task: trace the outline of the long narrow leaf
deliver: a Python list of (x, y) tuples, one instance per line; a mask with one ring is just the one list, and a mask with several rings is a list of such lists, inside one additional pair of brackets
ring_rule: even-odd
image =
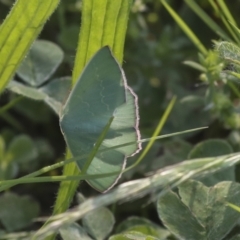
[(195, 1), (189, 0), (185, 0), (185, 2), (206, 24), (209, 27), (217, 34), (222, 38), (225, 40), (231, 41), (230, 37), (228, 36), (224, 30), (209, 17), (199, 6)]
[(223, 12), (225, 17), (228, 22), (230, 22), (236, 26), (237, 26), (237, 24), (234, 18), (228, 8), (224, 1), (225, 0), (219, 0), (218, 3), (222, 12)]
[[(123, 55), (123, 48), (129, 12), (132, 0), (83, 0), (82, 5), (82, 21), (77, 51), (75, 61), (72, 79), (72, 84), (74, 85), (85, 65), (95, 52), (105, 45), (109, 45), (118, 61), (121, 63)], [(54, 209), (54, 214), (60, 213), (66, 211), (75, 193), (79, 183), (78, 181), (71, 182), (66, 181), (61, 183)], [(79, 171), (75, 163), (71, 163), (64, 167), (63, 175), (69, 176), (74, 175), (78, 175)], [(68, 150), (66, 158), (71, 158), (70, 152)]]
[(127, 25), (128, 17), (132, 0), (114, 0), (116, 1), (108, 0), (84, 0), (82, 8), (82, 24), (80, 32), (77, 52), (75, 62), (73, 74), (73, 84), (75, 83), (88, 60), (92, 57), (94, 53), (102, 47), (107, 45), (111, 47), (112, 51), (118, 62), (122, 63), (123, 54), (123, 50)]
[(208, 51), (207, 50), (201, 42), (193, 32), (180, 17), (171, 7), (165, 0), (160, 0), (163, 5), (176, 22), (179, 26), (193, 43), (199, 50), (203, 55), (207, 55)]
[(220, 17), (223, 22), (225, 26), (228, 30), (229, 32), (237, 43), (239, 43), (240, 42), (240, 38), (239, 35), (233, 27), (233, 25), (237, 26), (237, 25), (234, 19), (226, 5), (224, 1), (222, 0), (217, 1), (217, 4), (215, 1), (211, 0), (209, 0), (209, 1), (213, 8), (216, 12), (219, 17)]
[(0, 28), (0, 93), (2, 92), (7, 84), (10, 80), (13, 75), (32, 44), (42, 29), (42, 28), (47, 20), (51, 15), (57, 6), (60, 0), (18, 0), (12, 9), (10, 13), (4, 21)]

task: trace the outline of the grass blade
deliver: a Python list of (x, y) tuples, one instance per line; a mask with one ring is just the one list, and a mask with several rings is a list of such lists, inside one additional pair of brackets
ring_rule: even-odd
[(0, 28), (0, 83), (0, 93), (3, 91), (7, 84), (10, 80), (24, 57), (32, 44), (42, 29), (42, 28), (47, 20), (51, 15), (57, 6), (60, 0), (28, 0), (30, 1), (22, 0), (18, 0), (12, 9), (10, 13), (4, 21)]
[[(71, 158), (43, 168), (39, 170), (25, 176), (18, 179), (2, 181), (0, 181), (0, 192), (22, 183), (31, 183), (44, 182), (48, 181), (51, 182), (51, 178), (37, 177), (37, 176), (41, 175), (58, 168), (69, 165), (70, 163), (74, 163), (74, 162), (85, 158), (89, 156), (86, 155), (82, 155), (77, 158)], [(107, 176), (102, 174), (98, 175), (75, 175), (73, 174), (69, 176), (65, 176), (61, 178), (60, 176), (54, 176), (56, 177), (54, 181), (84, 180), (92, 178), (104, 177)], [(190, 130), (168, 134), (163, 135), (155, 137), (154, 138), (154, 140), (158, 140), (161, 139), (191, 132), (205, 129), (207, 127), (203, 127), (203, 128), (192, 129)], [(136, 144), (136, 142), (129, 142), (124, 144), (123, 144), (106, 149), (100, 150), (98, 151), (100, 152), (104, 152), (110, 150), (115, 149), (126, 146), (132, 144)], [(153, 140), (153, 137), (146, 139), (142, 139), (141, 142), (148, 142), (152, 140)], [(109, 173), (110, 176), (110, 174), (114, 175), (117, 173), (115, 172), (113, 173)], [(130, 169), (126, 169), (123, 171), (127, 171)]]
[[(118, 61), (122, 63), (123, 52), (123, 48), (129, 12), (132, 0), (83, 0), (82, 4), (82, 23), (76, 56), (72, 79), (72, 84), (74, 85), (82, 71), (86, 63), (96, 51), (105, 45), (109, 45)], [(60, 213), (66, 211), (75, 193), (79, 183), (76, 181), (72, 182), (70, 181), (66, 181), (61, 183), (54, 209), (54, 214)], [(75, 163), (71, 163), (64, 167), (63, 175), (69, 176), (74, 175), (78, 175), (79, 171)], [(66, 158), (71, 158), (71, 154), (68, 150)]]
[(155, 192), (156, 193), (163, 194), (170, 189), (185, 181), (191, 177), (202, 177), (217, 171), (237, 164), (240, 160), (240, 152), (223, 156), (190, 160), (185, 161), (162, 169), (149, 177), (124, 183), (118, 186), (118, 187), (107, 193), (87, 200), (70, 212), (64, 213), (56, 216), (52, 218), (53, 222), (52, 222), (37, 233), (33, 239), (45, 239), (50, 234), (56, 231), (61, 227), (67, 224), (70, 224), (80, 219), (89, 212), (97, 208), (111, 204), (120, 200), (126, 201), (142, 197), (147, 194)]
[(176, 101), (176, 97), (173, 97), (167, 108), (164, 113), (156, 129), (155, 130), (153, 135), (151, 139), (147, 145), (144, 150), (141, 154), (136, 162), (131, 166), (126, 169), (126, 171), (127, 171), (137, 166), (142, 160), (146, 155), (152, 146), (153, 144), (156, 140), (156, 138), (160, 133), (165, 123), (166, 122), (169, 115)]
[(75, 64), (73, 74), (73, 84), (75, 83), (79, 76), (85, 65), (93, 55), (97, 51), (102, 47), (107, 45), (111, 47), (113, 53), (120, 64), (123, 58), (123, 50), (127, 25), (128, 17), (132, 0), (117, 0), (113, 1), (109, 0), (92, 0), (88, 1), (84, 0), (82, 8), (82, 23), (79, 40), (78, 47), (76, 55)]
[(208, 53), (207, 49), (204, 46), (201, 42), (193, 32), (180, 17), (171, 7), (165, 0), (160, 0), (163, 5), (176, 22), (183, 31), (197, 48), (202, 54), (206, 56)]
[(201, 19), (201, 20), (205, 22), (207, 26), (211, 28), (215, 33), (225, 40), (230, 41), (231, 41), (230, 37), (228, 36), (224, 30), (209, 17), (199, 6), (195, 1), (187, 0), (185, 0), (185, 2)]

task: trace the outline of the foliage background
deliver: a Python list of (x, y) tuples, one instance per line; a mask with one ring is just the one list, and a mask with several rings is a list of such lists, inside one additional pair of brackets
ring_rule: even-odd
[[(183, 61), (188, 60), (198, 61), (198, 53), (195, 47), (176, 24), (163, 7), (159, 1), (153, 0), (136, 0), (133, 5), (128, 27), (123, 65), (129, 84), (139, 96), (140, 119), (140, 127), (143, 137), (150, 137), (171, 98), (176, 95), (178, 100), (162, 132), (169, 133), (205, 126), (210, 126), (206, 130), (156, 142), (143, 163), (131, 172), (125, 174), (123, 180), (143, 177), (145, 173), (187, 159), (190, 151), (194, 145), (208, 139), (225, 139), (236, 152), (240, 149), (240, 137), (239, 132), (240, 122), (238, 118), (225, 117), (225, 110), (226, 98), (229, 98), (237, 108), (240, 100), (222, 91), (221, 85), (216, 87), (219, 92), (215, 104), (215, 108), (207, 108), (211, 103), (207, 97), (208, 85), (201, 80), (199, 72), (183, 64)], [(58, 118), (52, 110), (42, 102), (33, 101), (26, 98), (17, 103), (7, 114), (0, 114), (0, 133), (8, 143), (13, 135), (26, 134), (32, 138), (40, 154), (33, 164), (23, 166), (18, 173), (19, 176), (64, 159), (65, 144), (59, 128)], [(65, 51), (65, 59), (54, 75), (56, 77), (71, 75), (76, 47), (81, 16), (80, 11), (82, 2), (78, 0), (62, 0), (60, 6), (45, 26), (39, 37), (56, 43)], [(30, 194), (40, 204), (40, 216), (50, 215), (58, 187), (58, 183), (26, 184), (14, 187), (13, 191), (21, 195)], [(208, 49), (213, 47), (212, 39), (219, 39), (186, 5), (184, 1), (174, 0), (168, 1)], [(159, 223), (158, 216), (154, 204), (145, 205), (145, 198), (132, 203), (111, 206), (117, 222), (119, 222), (132, 215), (142, 216)], [(197, 3), (222, 27), (222, 22), (209, 5), (208, 0), (201, 0)], [(240, 1), (228, 1), (227, 4), (237, 23), (239, 23)], [(11, 0), (0, 0), (0, 20), (3, 20), (9, 11), (11, 4)], [(97, 193), (83, 182), (78, 188), (85, 196), (93, 196)], [(1, 96), (0, 105), (4, 106), (14, 95), (7, 91)], [(61, 174), (61, 170), (54, 170), (50, 175)], [(129, 159), (129, 163), (134, 163), (134, 159)], [(38, 222), (33, 227), (39, 227)], [(235, 87), (240, 88), (238, 82)]]

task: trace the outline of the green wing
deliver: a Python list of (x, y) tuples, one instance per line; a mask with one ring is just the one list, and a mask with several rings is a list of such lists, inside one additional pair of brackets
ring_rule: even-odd
[[(96, 154), (92, 162), (87, 171), (88, 174), (101, 174), (113, 172), (119, 172), (124, 169), (127, 157), (132, 155), (140, 150), (141, 146), (137, 142), (140, 138), (138, 127), (139, 116), (138, 116), (137, 97), (127, 85), (126, 80), (120, 66), (112, 55), (108, 47), (104, 47), (96, 53), (87, 65), (71, 93), (63, 109), (60, 119), (60, 124), (64, 137), (71, 152), (75, 158), (84, 154), (89, 154), (110, 118), (115, 116), (107, 135), (100, 148), (102, 149), (128, 142), (136, 141), (136, 144), (105, 152)], [(121, 176), (118, 174), (110, 177), (88, 180), (88, 183), (97, 190), (102, 192), (108, 190), (116, 183)], [(84, 159), (76, 162), (79, 168), (82, 169), (87, 159)]]

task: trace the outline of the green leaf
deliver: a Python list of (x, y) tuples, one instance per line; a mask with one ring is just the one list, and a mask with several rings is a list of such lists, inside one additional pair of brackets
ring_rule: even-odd
[(221, 57), (227, 61), (228, 61), (239, 66), (240, 66), (240, 48), (236, 45), (233, 43), (228, 42), (224, 41), (222, 42), (218, 42), (215, 47), (218, 52), (220, 56)]
[(73, 74), (73, 83), (76, 82), (83, 69), (86, 64), (99, 49), (107, 45), (110, 46), (114, 54), (114, 55), (121, 64), (123, 57), (123, 50), (125, 37), (127, 26), (128, 17), (132, 3), (132, 0), (98, 0), (88, 1), (84, 0), (82, 8), (82, 25), (80, 31), (80, 35), (74, 69)]
[(212, 19), (209, 15), (205, 13), (203, 9), (194, 1), (188, 0), (184, 0), (189, 7), (201, 18), (201, 20), (205, 22), (207, 26), (211, 28), (214, 32), (222, 38), (229, 41), (231, 40), (230, 38), (218, 24), (213, 20)]
[(28, 163), (28, 162), (37, 158), (38, 154), (37, 150), (32, 140), (26, 135), (20, 135), (14, 138), (13, 138), (4, 154), (0, 159), (0, 179), (10, 179), (16, 176), (18, 172), (19, 166), (19, 164)]
[(129, 228), (128, 231), (133, 231), (141, 233), (149, 236), (156, 237), (158, 239), (165, 239), (169, 236), (171, 235), (169, 231), (163, 229), (157, 228), (153, 226), (145, 224), (146, 225), (142, 224), (144, 225), (137, 225)]
[(234, 26), (237, 26), (236, 22), (230, 11), (224, 1), (225, 0), (219, 0), (217, 4), (215, 6), (217, 5), (217, 7), (215, 7), (215, 10), (221, 19), (225, 26), (231, 34), (234, 39), (238, 44), (240, 43), (239, 32)]
[(10, 163), (7, 161), (1, 161), (0, 168), (0, 180), (4, 180), (11, 179), (15, 177), (16, 177), (17, 173), (18, 173), (19, 169), (18, 165), (15, 163)]
[(83, 225), (85, 229), (94, 239), (98, 240), (102, 240), (106, 238), (108, 234), (112, 231), (115, 221), (114, 217), (111, 211), (107, 208), (103, 207), (93, 211), (84, 216), (84, 218), (82, 220)]
[(51, 15), (58, 4), (60, 0), (28, 0), (30, 1), (22, 0), (18, 0), (15, 4), (10, 13), (4, 21), (0, 28), (0, 92), (2, 92), (10, 80), (32, 44), (42, 29), (43, 25)]
[(38, 101), (34, 101), (30, 99), (24, 98), (21, 101), (16, 104), (14, 108), (20, 115), (25, 117), (36, 123), (45, 123), (45, 124), (49, 123), (52, 116), (50, 113), (51, 113), (51, 110), (48, 108), (46, 108), (46, 104), (44, 102)]
[(4, 128), (1, 132), (1, 136), (2, 136), (4, 140), (6, 145), (10, 145), (9, 144), (15, 136), (16, 134), (13, 129), (8, 128)]
[[(151, 164), (151, 168), (149, 170), (149, 165), (146, 169), (145, 173), (149, 171), (154, 171), (154, 169), (158, 169), (174, 164), (179, 163), (186, 159), (190, 151), (193, 147), (190, 143), (186, 141), (179, 138), (175, 138), (177, 139), (169, 140), (165, 141), (162, 145), (163, 153), (162, 155), (156, 158), (155, 154), (154, 159)], [(158, 147), (158, 152), (159, 150), (159, 145)], [(146, 161), (146, 165), (148, 161)]]
[(204, 239), (204, 227), (198, 222), (196, 218), (191, 212), (187, 206), (183, 204), (176, 194), (171, 191), (159, 198), (157, 208), (160, 219), (162, 220), (164, 224), (169, 230), (171, 232), (178, 237), (185, 239)]
[(37, 87), (41, 85), (49, 79), (56, 70), (63, 60), (64, 54), (59, 46), (49, 41), (41, 40), (36, 40), (33, 44), (25, 59), (22, 62), (17, 70), (17, 74), (27, 83), (32, 86)]
[(195, 216), (197, 217), (199, 222), (206, 228), (206, 232), (210, 239), (222, 239), (235, 225), (238, 221), (240, 216), (237, 212), (226, 205), (226, 201), (235, 204), (239, 203), (240, 197), (239, 191), (240, 189), (240, 184), (233, 182), (222, 182), (210, 188), (206, 187), (201, 183), (196, 181), (191, 180), (179, 186), (179, 195), (181, 196), (183, 203), (187, 205)]
[(38, 88), (36, 88), (24, 85), (23, 84), (13, 80), (8, 84), (7, 88), (11, 91), (29, 98), (35, 100), (42, 100), (46, 102), (57, 114), (60, 114), (60, 112), (64, 103), (65, 102), (70, 91), (71, 83), (70, 77), (64, 77), (60, 78), (54, 79), (42, 87)]
[(14, 178), (16, 176), (18, 172), (18, 168), (17, 164), (11, 163), (11, 164), (7, 161), (4, 160), (6, 159), (1, 159), (0, 170), (0, 180), (5, 180)]
[(188, 60), (187, 62), (187, 60), (183, 62), (184, 64), (193, 68), (201, 72), (206, 72), (207, 70), (205, 67), (198, 63), (193, 61)]
[(230, 202), (236, 205), (240, 200), (240, 196), (239, 192), (240, 188), (240, 184), (233, 182), (222, 182), (212, 187), (208, 188), (199, 182), (191, 180), (179, 186), (179, 194), (182, 200), (174, 193), (170, 192), (159, 198), (158, 205), (158, 213), (164, 224), (169, 230), (177, 236), (186, 239), (204, 239), (219, 240), (224, 238), (237, 223), (240, 217), (239, 213), (226, 205), (226, 202)]
[(64, 47), (71, 50), (75, 50), (77, 46), (79, 31), (79, 26), (77, 25), (71, 25), (66, 28), (63, 29), (60, 33), (58, 37), (59, 41), (63, 46)]
[(20, 135), (16, 137), (15, 137), (10, 144), (7, 151), (7, 154), (9, 161), (19, 163), (27, 162), (32, 160), (36, 158), (37, 156), (37, 150), (32, 140), (26, 135)]
[(54, 158), (54, 156), (55, 156), (53, 147), (49, 141), (45, 138), (36, 138), (38, 139), (34, 139), (34, 142), (37, 147), (38, 155), (38, 156), (41, 161), (43, 159), (48, 160)]
[(28, 226), (32, 223), (33, 218), (37, 217), (39, 213), (39, 206), (37, 202), (28, 196), (20, 196), (14, 193), (8, 192), (6, 193), (0, 197), (0, 219), (4, 227), (9, 231), (13, 231), (21, 229)]
[(227, 141), (219, 139), (209, 139), (211, 140), (206, 140), (196, 145), (190, 152), (188, 156), (189, 159), (197, 158), (212, 157), (224, 155), (229, 154), (233, 152), (233, 150), (231, 146)]
[(130, 217), (126, 219), (117, 226), (117, 230), (115, 231), (120, 232), (126, 231), (130, 228), (134, 226), (146, 224), (151, 224), (149, 225), (153, 224), (154, 226), (158, 226), (157, 225), (151, 222), (151, 221), (146, 218), (134, 216), (133, 216), (131, 217)]
[(54, 79), (49, 82), (38, 90), (46, 94), (46, 96), (44, 100), (59, 116), (64, 104), (65, 103), (70, 92), (71, 86), (71, 78), (69, 77), (63, 77), (55, 79)]
[[(176, 103), (174, 109), (173, 109), (171, 114), (168, 119), (169, 122), (171, 122), (171, 131), (179, 131), (179, 129), (190, 129), (195, 128), (201, 126), (208, 126), (211, 121), (211, 117), (207, 111), (203, 111), (204, 108), (206, 103), (204, 97), (200, 96), (196, 95), (189, 95), (180, 99)], [(184, 136), (186, 137), (193, 134), (194, 133), (189, 133), (191, 134)]]
[[(211, 139), (202, 142), (196, 145), (191, 151), (188, 156), (189, 159), (193, 159), (209, 157), (215, 157), (228, 154), (233, 153), (233, 150), (231, 146), (227, 141), (219, 139)], [(234, 181), (235, 179), (235, 167), (231, 167), (229, 168), (224, 170), (213, 174), (203, 179), (204, 184), (208, 185), (206, 186), (211, 186), (221, 181), (231, 180)]]
[(240, 240), (240, 234), (236, 235), (230, 239), (228, 240)]
[(163, 240), (165, 239), (160, 239), (152, 236), (146, 235), (138, 232), (132, 231), (131, 231), (124, 233), (115, 235), (110, 237), (109, 240)]
[(117, 232), (125, 232), (134, 231), (139, 232), (143, 234), (154, 236), (159, 238), (160, 239), (164, 239), (171, 235), (171, 234), (168, 230), (161, 228), (161, 227), (145, 218), (137, 217), (129, 217), (120, 224), (117, 229)]
[(207, 55), (208, 51), (207, 50), (201, 42), (194, 33), (187, 25), (182, 19), (165, 0), (161, 0), (161, 2), (166, 9), (179, 26), (184, 32), (192, 42), (198, 49), (202, 54)]
[(7, 233), (1, 229), (0, 230), (0, 237), (2, 237)]
[(46, 99), (46, 94), (42, 92), (35, 88), (28, 86), (25, 85), (21, 83), (14, 80), (11, 80), (7, 86), (7, 89), (11, 91), (29, 98), (35, 100), (44, 100), (45, 97)]
[(3, 159), (5, 152), (5, 142), (3, 137), (1, 135), (0, 138), (0, 159)]
[(0, 0), (0, 2), (8, 6), (12, 6), (12, 5), (14, 2), (14, 0)]
[(93, 239), (89, 237), (83, 227), (82, 227), (76, 223), (74, 223), (65, 227), (60, 228), (60, 230), (59, 231), (63, 240), (91, 240)]
[(0, 180), (4, 180), (13, 178), (17, 174), (18, 170), (17, 164), (11, 163), (11, 159), (8, 159), (10, 158), (6, 156), (6, 144), (4, 139), (1, 135), (0, 138)]

